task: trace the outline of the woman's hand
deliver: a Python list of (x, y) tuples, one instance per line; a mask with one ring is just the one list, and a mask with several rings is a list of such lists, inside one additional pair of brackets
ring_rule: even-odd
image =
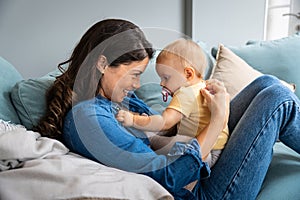
[(207, 103), (208, 108), (211, 113), (210, 121), (208, 125), (204, 128), (196, 138), (199, 143), (201, 148), (202, 157), (204, 160), (211, 151), (219, 136), (222, 131), (227, 125), (229, 113), (229, 95), (226, 90), (223, 83), (215, 79), (211, 79), (206, 81), (206, 87), (200, 90), (201, 93), (205, 99)]
[(224, 120), (224, 129), (227, 125), (229, 116), (229, 109), (230, 97), (226, 90), (225, 86), (224, 85), (221, 81), (215, 79), (211, 79), (206, 81), (206, 87), (200, 91), (206, 100), (208, 105), (208, 107), (211, 113), (211, 120)]
[(131, 112), (123, 110), (119, 110), (119, 111), (116, 116), (116, 119), (124, 125), (122, 126), (133, 126), (133, 125), (134, 121), (133, 123), (134, 114), (131, 113)]

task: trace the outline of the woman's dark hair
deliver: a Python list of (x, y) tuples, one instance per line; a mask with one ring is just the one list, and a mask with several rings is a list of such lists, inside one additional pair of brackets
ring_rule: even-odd
[[(100, 86), (100, 80), (102, 75), (97, 68), (97, 61), (101, 55), (106, 57), (109, 67), (117, 67), (121, 64), (129, 64), (134, 61), (141, 61), (147, 57), (150, 59), (153, 57), (154, 51), (151, 44), (147, 41), (144, 34), (138, 26), (128, 21), (120, 19), (106, 19), (94, 24), (83, 36), (75, 48), (70, 58), (66, 61), (59, 64), (58, 67), (63, 73), (57, 77), (53, 84), (49, 89), (46, 96), (47, 106), (46, 112), (37, 125), (33, 130), (40, 132), (44, 136), (60, 140), (62, 140), (63, 123), (66, 113), (71, 109), (72, 104), (95, 97), (99, 92)], [(63, 65), (68, 64), (68, 68), (64, 70)]]

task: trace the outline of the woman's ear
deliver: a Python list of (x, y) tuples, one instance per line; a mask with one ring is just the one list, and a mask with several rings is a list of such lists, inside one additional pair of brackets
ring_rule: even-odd
[(108, 63), (106, 57), (104, 55), (100, 55), (97, 62), (97, 68), (103, 75), (104, 73), (104, 72), (106, 68), (108, 65)]
[(189, 66), (187, 67), (185, 67), (184, 72), (187, 79), (188, 80), (189, 80), (193, 79), (195, 75), (195, 71), (194, 68), (193, 68)]

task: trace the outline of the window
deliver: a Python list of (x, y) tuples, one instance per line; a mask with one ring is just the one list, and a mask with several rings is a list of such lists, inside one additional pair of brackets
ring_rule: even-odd
[(298, 12), (300, 11), (299, 4), (298, 0), (266, 0), (266, 20), (264, 32), (264, 39), (267, 40), (271, 40), (280, 38), (285, 37), (294, 33), (298, 31), (299, 27), (300, 20), (298, 18), (299, 13)]

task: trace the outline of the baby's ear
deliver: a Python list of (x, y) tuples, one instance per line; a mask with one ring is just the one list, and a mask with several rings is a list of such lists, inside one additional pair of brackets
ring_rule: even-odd
[(104, 55), (100, 55), (97, 61), (97, 69), (103, 74), (105, 70), (105, 69), (108, 65), (108, 63), (106, 57)]
[(193, 67), (187, 66), (189, 67), (185, 67), (184, 71), (185, 75), (188, 80), (193, 79), (195, 75), (195, 71)]

